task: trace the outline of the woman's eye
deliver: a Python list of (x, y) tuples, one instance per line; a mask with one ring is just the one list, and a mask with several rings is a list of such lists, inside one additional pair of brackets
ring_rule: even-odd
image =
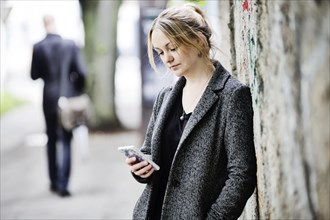
[(176, 51), (177, 48), (171, 48), (170, 51)]
[(158, 55), (159, 56), (163, 55), (163, 52), (159, 52), (157, 53)]

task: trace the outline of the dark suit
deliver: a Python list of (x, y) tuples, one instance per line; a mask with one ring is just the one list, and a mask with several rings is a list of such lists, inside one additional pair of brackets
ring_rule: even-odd
[[(46, 124), (46, 132), (48, 137), (47, 150), (49, 174), (52, 187), (55, 187), (59, 190), (67, 190), (70, 172), (71, 154), (70, 144), (71, 146), (72, 133), (64, 130), (63, 128), (58, 125), (57, 108), (57, 103), (60, 96), (64, 96), (69, 97), (78, 95), (82, 92), (84, 85), (86, 71), (81, 58), (79, 49), (72, 40), (63, 40), (58, 34), (47, 34), (47, 36), (41, 41), (35, 44), (33, 48), (33, 52), (31, 70), (31, 78), (34, 80), (40, 78), (44, 81), (43, 98), (43, 108)], [(62, 154), (57, 158), (56, 142), (62, 143), (63, 150), (59, 151)]]

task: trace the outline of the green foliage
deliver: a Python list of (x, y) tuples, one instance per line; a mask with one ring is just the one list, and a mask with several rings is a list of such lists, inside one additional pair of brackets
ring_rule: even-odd
[(206, 4), (205, 0), (186, 0), (186, 2), (191, 2), (197, 4), (201, 6), (205, 6), (205, 2)]
[(0, 97), (0, 116), (1, 116), (17, 107), (22, 105), (26, 103), (27, 102), (23, 100), (18, 98), (11, 94), (7, 92), (1, 92)]
[(168, 0), (168, 5), (166, 6), (170, 7), (178, 4), (189, 3), (194, 3), (202, 7), (205, 6), (206, 2), (206, 0), (180, 0), (182, 1), (174, 0)]

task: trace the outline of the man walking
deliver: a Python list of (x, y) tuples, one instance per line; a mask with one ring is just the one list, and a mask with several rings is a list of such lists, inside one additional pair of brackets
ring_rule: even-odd
[[(47, 33), (45, 38), (33, 46), (33, 51), (31, 69), (31, 78), (34, 80), (40, 78), (44, 81), (43, 98), (43, 109), (46, 125), (46, 131), (48, 139), (47, 144), (47, 151), (48, 167), (50, 182), (50, 190), (65, 198), (71, 195), (68, 189), (71, 163), (71, 146), (72, 132), (64, 129), (59, 125), (57, 111), (58, 100), (60, 96), (71, 97), (81, 94), (84, 88), (85, 82), (86, 70), (79, 49), (73, 41), (64, 39), (56, 33), (55, 21), (53, 16), (47, 15), (44, 18), (44, 26)], [(58, 145), (62, 149), (55, 149)]]

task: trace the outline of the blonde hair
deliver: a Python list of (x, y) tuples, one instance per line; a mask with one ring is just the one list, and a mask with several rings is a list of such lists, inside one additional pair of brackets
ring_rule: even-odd
[[(153, 53), (152, 40), (152, 34), (155, 29), (161, 30), (175, 47), (182, 45), (190, 47), (194, 47), (199, 53), (199, 55), (212, 65), (210, 58), (210, 50), (214, 47), (210, 39), (212, 35), (212, 31), (208, 22), (205, 17), (204, 13), (200, 7), (192, 3), (188, 3), (183, 5), (170, 8), (164, 10), (153, 22), (150, 29), (148, 36), (148, 56), (150, 64), (154, 70), (156, 70), (156, 66)], [(196, 39), (202, 42), (201, 44), (196, 44)]]

